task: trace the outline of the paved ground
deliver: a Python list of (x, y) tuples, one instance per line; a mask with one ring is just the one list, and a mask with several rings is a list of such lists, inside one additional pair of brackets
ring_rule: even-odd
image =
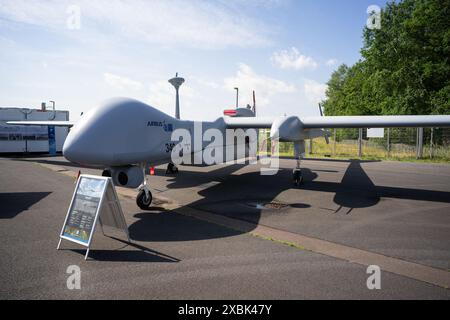
[[(159, 200), (150, 211), (144, 212), (135, 206), (134, 199), (127, 196), (120, 197), (134, 245), (113, 240), (96, 233), (90, 261), (83, 261), (84, 250), (69, 242), (63, 242), (64, 250), (56, 251), (58, 237), (74, 187), (73, 180), (66, 172), (80, 169), (60, 157), (38, 158), (0, 158), (0, 298), (251, 298), (280, 298), (295, 299), (334, 298), (371, 299), (388, 298), (450, 299), (450, 290), (444, 288), (450, 269), (450, 165), (415, 164), (390, 162), (304, 161), (306, 183), (300, 188), (291, 188), (291, 160), (281, 160), (282, 169), (276, 176), (260, 176), (258, 166), (183, 167), (176, 177), (164, 175), (164, 168), (157, 168), (156, 175), (149, 178), (154, 195), (157, 199), (168, 199), (172, 207)], [(393, 272), (382, 271), (382, 290), (368, 290), (366, 286), (366, 266), (373, 257), (384, 257), (400, 264), (408, 261), (409, 273), (393, 266)], [(82, 290), (71, 291), (66, 288), (66, 268), (74, 263), (82, 269)], [(287, 245), (276, 235), (297, 237), (313, 244), (303, 250), (298, 246)], [(225, 217), (228, 227), (205, 221), (210, 213), (214, 217)], [(437, 274), (437, 285), (426, 282), (426, 274)], [(263, 237), (265, 232), (272, 232), (280, 241), (272, 241)], [(361, 256), (348, 260), (344, 253), (356, 251)], [(328, 251), (320, 240), (337, 248), (336, 253)], [(81, 169), (85, 173), (97, 173), (97, 170)], [(240, 227), (233, 227), (235, 221), (241, 221)], [(193, 217), (184, 214), (193, 210)]]

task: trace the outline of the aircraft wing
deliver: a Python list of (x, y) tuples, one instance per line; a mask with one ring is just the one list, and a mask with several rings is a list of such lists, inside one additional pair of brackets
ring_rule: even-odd
[(450, 127), (450, 115), (406, 115), (404, 116), (334, 116), (312, 117), (306, 117), (300, 119), (303, 125), (303, 128), (309, 129), (310, 128), (376, 128), (399, 127)]
[(76, 123), (72, 121), (7, 121), (6, 123), (10, 125), (21, 125), (40, 126), (52, 126), (67, 127), (71, 127)]
[(376, 128), (399, 127), (450, 127), (450, 115), (405, 115), (403, 116), (334, 116), (304, 117), (300, 118), (294, 117), (269, 117), (265, 118), (259, 117), (225, 117), (224, 120), (228, 128), (271, 128), (274, 122), (281, 123), (285, 120), (292, 120), (297, 119), (297, 125), (303, 129), (326, 128)]

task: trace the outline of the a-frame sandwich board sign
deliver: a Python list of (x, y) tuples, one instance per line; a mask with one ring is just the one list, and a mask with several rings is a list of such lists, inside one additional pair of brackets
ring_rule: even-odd
[(59, 249), (61, 244), (62, 239), (74, 242), (87, 247), (85, 259), (87, 259), (97, 223), (100, 223), (104, 235), (103, 225), (124, 231), (129, 241), (130, 241), (128, 230), (121, 206), (114, 186), (110, 177), (81, 174), (78, 179), (72, 199), (61, 232), (57, 249)]

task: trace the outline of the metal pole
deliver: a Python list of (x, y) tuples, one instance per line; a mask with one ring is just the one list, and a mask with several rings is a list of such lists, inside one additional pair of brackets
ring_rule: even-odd
[(389, 158), (390, 154), (390, 128), (387, 128), (387, 155)]
[(434, 158), (433, 157), (433, 136), (434, 128), (431, 128), (430, 141), (430, 159)]
[(419, 141), (418, 137), (419, 133), (418, 132), (418, 128), (416, 128), (416, 142), (415, 140), (416, 144), (415, 147), (416, 155), (416, 159), (418, 159), (418, 139)]
[(417, 145), (416, 143), (417, 148), (417, 152), (416, 157), (417, 159), (421, 159), (423, 156), (423, 128), (417, 128)]
[(358, 140), (359, 144), (358, 147), (358, 157), (362, 157), (362, 128), (359, 128), (359, 135)]
[(337, 155), (336, 154), (336, 128), (334, 128), (334, 136), (333, 151), (333, 156)]
[(310, 148), (309, 153), (312, 154), (313, 154), (313, 139), (310, 139)]
[(235, 87), (234, 89), (236, 90), (236, 109), (237, 109), (239, 105), (238, 101), (239, 97), (239, 88)]

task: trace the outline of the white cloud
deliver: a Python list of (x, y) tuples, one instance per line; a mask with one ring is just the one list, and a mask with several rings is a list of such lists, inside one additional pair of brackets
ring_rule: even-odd
[(326, 65), (329, 66), (333, 66), (337, 64), (338, 62), (338, 60), (333, 58), (328, 60), (327, 59)]
[(138, 90), (142, 88), (142, 83), (138, 81), (132, 80), (126, 77), (121, 76), (109, 73), (104, 73), (103, 76), (105, 82), (109, 85), (117, 89), (124, 90)]
[(257, 98), (257, 106), (265, 106), (269, 104), (272, 96), (282, 93), (291, 93), (296, 91), (295, 87), (280, 80), (265, 76), (256, 74), (248, 65), (241, 63), (235, 76), (224, 79), (224, 88), (228, 90), (232, 91), (234, 87), (239, 87), (240, 101), (241, 101), (240, 106), (245, 106), (246, 104), (251, 102), (252, 90), (255, 90)]
[[(268, 39), (269, 28), (235, 8), (227, 6), (226, 2), (213, 2), (197, 0), (185, 1), (180, 0), (168, 1), (162, 0), (158, 1), (136, 0), (123, 1), (99, 0), (54, 0), (44, 1), (2, 0), (0, 4), (0, 17), (8, 21), (30, 24), (52, 29), (52, 31), (74, 35), (87, 33), (95, 38), (101, 36), (116, 40), (118, 36), (167, 46), (176, 45), (182, 45), (190, 47), (213, 48), (222, 48), (231, 46), (244, 47), (266, 46), (272, 42)], [(79, 6), (81, 14), (81, 30), (67, 30), (67, 22), (69, 15), (67, 8), (72, 5)]]
[(271, 58), (272, 62), (276, 64), (279, 67), (283, 69), (292, 69), (299, 70), (307, 68), (314, 69), (316, 68), (318, 64), (312, 57), (306, 56), (300, 53), (298, 49), (293, 46), (290, 50), (286, 50), (278, 51), (273, 54)]
[(304, 89), (305, 95), (308, 100), (309, 101), (314, 104), (316, 104), (320, 102), (326, 98), (325, 91), (326, 93), (327, 86), (326, 84), (322, 84), (314, 80), (312, 80), (307, 79), (304, 83)]
[(193, 76), (192, 76), (188, 79), (194, 81), (198, 84), (209, 88), (216, 89), (220, 88), (221, 86), (217, 82), (207, 79), (201, 77)]

